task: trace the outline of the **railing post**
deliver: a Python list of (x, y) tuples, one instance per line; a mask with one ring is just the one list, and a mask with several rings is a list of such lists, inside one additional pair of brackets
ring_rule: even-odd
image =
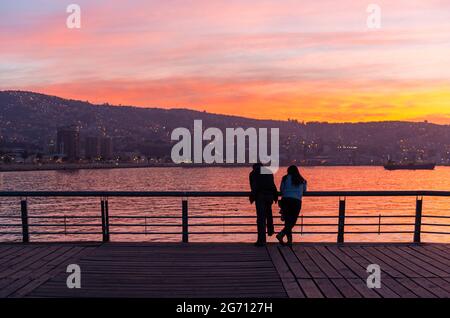
[(29, 230), (28, 217), (27, 200), (28, 199), (24, 198), (22, 199), (21, 200), (21, 210), (22, 230), (22, 234), (23, 240), (22, 238), (23, 243), (29, 243)]
[(423, 201), (423, 197), (417, 197), (416, 202), (416, 209), (415, 222), (414, 239), (414, 243), (420, 243), (421, 241), (421, 231), (422, 219)]
[(182, 201), (182, 241), (183, 243), (187, 243), (189, 242), (189, 238), (188, 219), (188, 202), (187, 198), (183, 198)]
[(339, 212), (338, 227), (338, 231), (337, 242), (340, 243), (344, 243), (345, 223), (346, 202), (345, 196), (342, 200), (342, 198), (340, 198), (339, 203)]
[(106, 241), (108, 242), (110, 241), (110, 237), (109, 220), (109, 203), (108, 198), (105, 198), (105, 216), (106, 234)]
[(101, 198), (101, 204), (102, 224), (102, 238), (103, 242), (109, 242), (110, 240), (109, 227), (109, 209), (108, 202), (107, 198)]
[(379, 217), (378, 222), (379, 220), (378, 225), (378, 235), (381, 235), (381, 220), (382, 216), (383, 215), (379, 214)]
[(106, 238), (106, 233), (105, 228), (106, 230), (105, 221), (105, 206), (103, 196), (101, 199), (101, 213), (102, 231), (102, 241), (105, 242)]

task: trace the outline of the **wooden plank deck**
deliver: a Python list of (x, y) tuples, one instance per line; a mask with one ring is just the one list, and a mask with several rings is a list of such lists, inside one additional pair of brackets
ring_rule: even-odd
[[(194, 298), (198, 297), (317, 298), (396, 298), (407, 297), (448, 298), (450, 294), (450, 245), (438, 244), (343, 244), (298, 244), (291, 248), (271, 244), (264, 248), (256, 248), (249, 244), (206, 243), (200, 244), (120, 243), (38, 244), (0, 244), (0, 298), (11, 297), (157, 297), (165, 298), (174, 297)], [(367, 275), (366, 269), (369, 264), (380, 264), (382, 272), (380, 289), (369, 289), (366, 284)], [(78, 264), (81, 268), (81, 289), (68, 289), (66, 285), (68, 264)]]

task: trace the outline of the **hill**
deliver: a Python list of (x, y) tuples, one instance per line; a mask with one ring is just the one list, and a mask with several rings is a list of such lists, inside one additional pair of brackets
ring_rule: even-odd
[(96, 105), (83, 101), (71, 100), (37, 93), (21, 91), (0, 91), (0, 147), (8, 147), (17, 146), (44, 151), (49, 143), (56, 138), (57, 127), (72, 125), (79, 125), (82, 135), (104, 133), (113, 137), (116, 151), (138, 151), (147, 156), (170, 154), (170, 133), (177, 127), (192, 127), (195, 119), (202, 119), (205, 127), (216, 127), (222, 129), (230, 127), (279, 127), (281, 133), (282, 155), (290, 159), (325, 157), (364, 163), (375, 161), (383, 162), (388, 154), (395, 158), (412, 157), (436, 158), (439, 162), (449, 159), (450, 147), (450, 126), (429, 123), (397, 122), (343, 123), (330, 123), (260, 120), (180, 109), (142, 108), (130, 106)]

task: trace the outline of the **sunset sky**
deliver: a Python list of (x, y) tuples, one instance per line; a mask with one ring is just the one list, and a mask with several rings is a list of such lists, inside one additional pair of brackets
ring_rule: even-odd
[[(27, 90), (93, 102), (167, 108), (187, 108), (211, 112), (261, 118), (332, 121), (414, 120), (450, 124), (450, 0), (351, 0), (319, 0), (315, 1), (287, 0), (39, 0), (1, 0), (0, 8), (0, 90)], [(71, 2), (81, 6), (81, 29), (68, 29), (66, 8)], [(374, 30), (367, 27), (367, 6), (373, 2), (381, 7), (381, 28)]]

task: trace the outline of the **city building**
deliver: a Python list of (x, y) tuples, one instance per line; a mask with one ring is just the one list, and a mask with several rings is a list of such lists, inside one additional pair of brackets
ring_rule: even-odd
[(57, 132), (57, 140), (56, 149), (59, 154), (67, 159), (67, 160), (72, 161), (78, 160), (80, 157), (80, 136), (78, 127), (74, 126), (70, 126), (72, 127), (67, 127), (59, 128)]
[(90, 136), (92, 137), (87, 137), (85, 140), (85, 158), (91, 160), (96, 160), (101, 157), (99, 156), (101, 155), (100, 138), (95, 136), (94, 137)]
[(112, 138), (108, 137), (101, 137), (100, 140), (100, 156), (102, 159), (103, 160), (109, 160), (113, 159), (113, 145)]

